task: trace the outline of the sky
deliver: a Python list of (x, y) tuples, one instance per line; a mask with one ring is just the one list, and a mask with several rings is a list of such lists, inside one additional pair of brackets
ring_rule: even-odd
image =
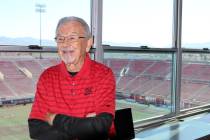
[[(39, 38), (40, 24), (40, 15), (36, 10), (36, 4), (45, 4), (46, 6), (45, 10), (46, 12), (42, 14), (42, 33), (43, 39), (53, 39), (55, 36), (55, 29), (58, 21), (61, 17), (73, 15), (79, 16), (83, 18), (88, 22), (90, 22), (90, 12), (89, 14), (90, 5), (88, 0), (1, 0), (1, 2), (0, 6), (1, 10), (0, 14), (1, 20), (0, 24), (1, 30), (0, 36), (19, 37), (30, 37)], [(83, 4), (81, 4), (81, 1), (83, 1)]]
[[(173, 0), (104, 0), (103, 5), (103, 43), (123, 44), (129, 45), (147, 45), (150, 47), (171, 47), (172, 41)], [(1, 19), (0, 26), (0, 36), (13, 37), (11, 38), (22, 37), (26, 37), (39, 38), (40, 30), (40, 15), (36, 11), (36, 4), (45, 4), (46, 13), (42, 13), (42, 21), (41, 26), (43, 39), (53, 40), (55, 33), (55, 29), (58, 21), (61, 17), (73, 15), (74, 16), (78, 16), (83, 18), (90, 24), (90, 0), (1, 0), (0, 8), (1, 10), (0, 15)], [(183, 44), (198, 43), (210, 43), (210, 27), (209, 29), (210, 21), (210, 0), (183, 0), (183, 13), (182, 40)]]

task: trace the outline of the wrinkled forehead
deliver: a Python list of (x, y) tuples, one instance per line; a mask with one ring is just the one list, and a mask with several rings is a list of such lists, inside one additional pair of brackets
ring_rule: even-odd
[(67, 22), (63, 24), (58, 27), (57, 35), (66, 35), (64, 36), (68, 35), (75, 34), (81, 35), (85, 34), (85, 32), (84, 28), (80, 22), (76, 21), (69, 21), (71, 22)]

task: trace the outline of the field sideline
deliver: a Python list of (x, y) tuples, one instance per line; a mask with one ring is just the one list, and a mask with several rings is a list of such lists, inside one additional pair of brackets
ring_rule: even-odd
[[(29, 136), (28, 131), (27, 123), (28, 115), (31, 109), (31, 104), (26, 104), (28, 105), (7, 106), (3, 107), (0, 108), (0, 140), (30, 140)], [(164, 109), (157, 107), (145, 105), (141, 105), (136, 103), (133, 103), (121, 100), (117, 100), (117, 109), (123, 108), (130, 107), (132, 108), (133, 120), (135, 121), (140, 119), (144, 119), (150, 117), (152, 117), (156, 115), (160, 115), (165, 114), (169, 112), (167, 109)]]

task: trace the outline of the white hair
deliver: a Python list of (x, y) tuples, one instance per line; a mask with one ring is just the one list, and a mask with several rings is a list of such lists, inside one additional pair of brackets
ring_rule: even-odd
[(81, 24), (83, 27), (85, 31), (86, 37), (91, 37), (91, 34), (89, 26), (86, 22), (86, 21), (81, 18), (73, 16), (68, 16), (70, 17), (64, 17), (60, 19), (57, 25), (56, 30), (56, 35), (58, 32), (59, 27), (66, 23), (73, 21), (77, 21), (77, 22), (81, 23)]

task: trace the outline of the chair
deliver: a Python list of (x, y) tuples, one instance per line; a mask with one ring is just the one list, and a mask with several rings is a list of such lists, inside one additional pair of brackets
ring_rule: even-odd
[(116, 132), (116, 136), (110, 140), (130, 140), (136, 137), (135, 136), (135, 135), (133, 122), (131, 108), (126, 108), (124, 109), (116, 110), (115, 114), (115, 118), (114, 123)]
[(210, 134), (205, 136), (204, 136), (197, 139), (195, 140), (210, 140)]

